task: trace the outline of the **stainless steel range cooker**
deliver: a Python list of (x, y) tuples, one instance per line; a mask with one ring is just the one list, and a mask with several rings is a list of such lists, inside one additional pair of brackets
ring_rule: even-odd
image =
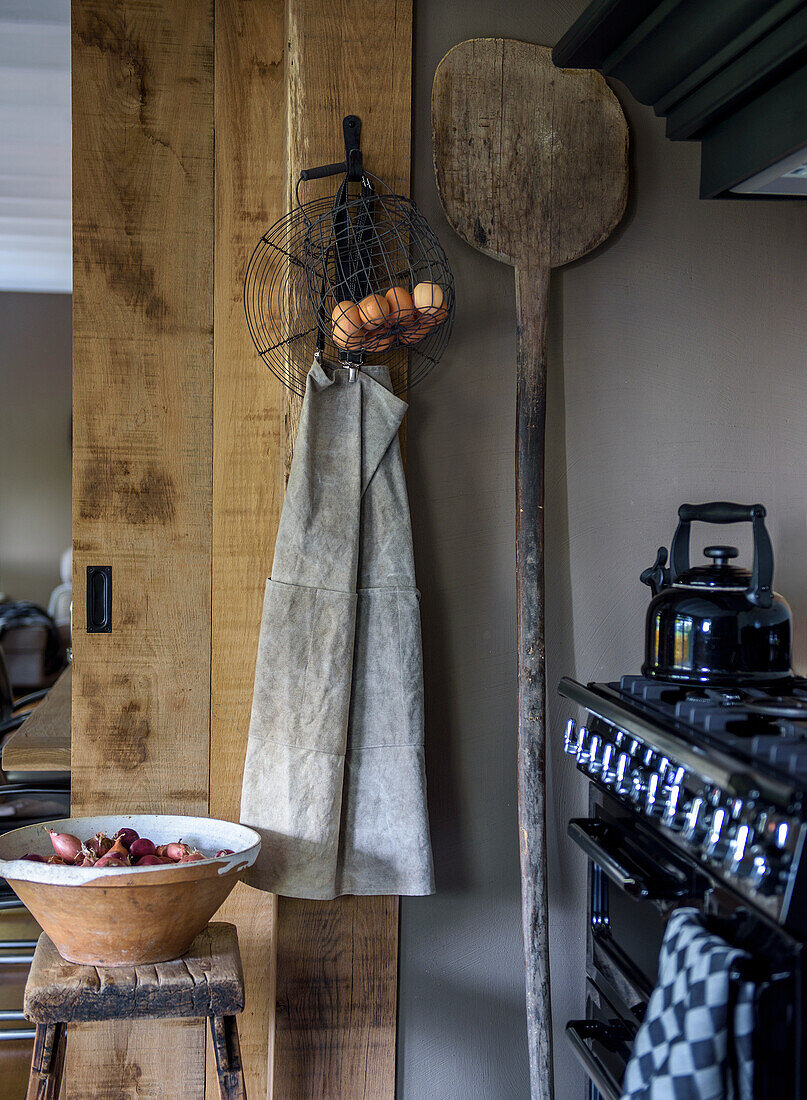
[(748, 950), (750, 974), (758, 987), (755, 1095), (780, 1099), (807, 1096), (804, 945), (807, 940), (807, 800), (807, 679), (793, 677), (768, 684), (713, 686), (626, 675), (619, 683), (583, 684), (563, 678), (559, 692), (585, 710), (585, 720), (567, 722), (564, 748), (591, 782), (589, 818), (570, 821), (569, 833), (589, 857), (589, 913), (586, 1018), (569, 1022), (566, 1031), (589, 1075), (591, 1096), (617, 1099), (633, 1038), (652, 989), (666, 914), (676, 904), (696, 905), (725, 939)]

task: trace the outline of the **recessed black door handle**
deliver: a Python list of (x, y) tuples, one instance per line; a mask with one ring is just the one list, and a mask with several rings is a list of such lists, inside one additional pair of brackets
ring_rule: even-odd
[(111, 566), (87, 566), (86, 594), (87, 612), (87, 633), (111, 633), (111, 605), (112, 597)]

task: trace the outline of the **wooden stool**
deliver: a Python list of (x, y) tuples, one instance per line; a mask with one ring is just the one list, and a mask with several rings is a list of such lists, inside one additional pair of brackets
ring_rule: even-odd
[(93, 967), (65, 962), (44, 932), (38, 940), (25, 991), (24, 1015), (37, 1026), (26, 1100), (58, 1100), (63, 1071), (67, 1025), (73, 1022), (102, 1021), (143, 1018), (209, 1018), (222, 1100), (246, 1100), (236, 1019), (244, 1006), (244, 984), (236, 930), (230, 923), (211, 923), (194, 941), (189, 951), (179, 960), (135, 967)]

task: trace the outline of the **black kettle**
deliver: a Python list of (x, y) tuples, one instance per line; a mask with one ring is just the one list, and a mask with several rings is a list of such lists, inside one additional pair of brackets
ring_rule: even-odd
[[(670, 547), (670, 565), (667, 569), (667, 549), (660, 547), (654, 565), (641, 574), (641, 580), (650, 586), (654, 595), (646, 617), (646, 655), (642, 674), (663, 681), (724, 686), (770, 682), (791, 677), (791, 613), (787, 602), (773, 591), (773, 549), (764, 521), (767, 512), (760, 503), (749, 506), (726, 502), (713, 502), (700, 505), (683, 504), (678, 510), (679, 522)], [(710, 563), (690, 568), (690, 528), (693, 521), (721, 524), (752, 522), (755, 553), (751, 573), (730, 563), (739, 553), (734, 546), (712, 545), (703, 550)]]

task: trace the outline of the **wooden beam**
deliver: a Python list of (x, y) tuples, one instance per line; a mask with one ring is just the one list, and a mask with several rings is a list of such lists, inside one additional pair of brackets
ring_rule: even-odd
[[(282, 502), (284, 437), (282, 386), (262, 363), (249, 336), (243, 310), (243, 286), (248, 260), (261, 234), (284, 212), (284, 0), (215, 0), (215, 125), (216, 129), (215, 216), (213, 474), (213, 578), (210, 813), (237, 821), (262, 604)], [(246, 981), (246, 1010), (239, 1020), (240, 1044), (249, 1097), (268, 1097), (275, 1008), (275, 897), (239, 884), (218, 916), (237, 925)], [(218, 1095), (215, 1065), (209, 1048), (207, 1076), (209, 1098)]]
[[(210, 669), (213, 175), (213, 0), (74, 0), (72, 36), (74, 281), (74, 625), (72, 783), (74, 814), (128, 811), (203, 814), (208, 810)], [(65, 1091), (70, 1100), (118, 1100), (122, 1097), (202, 1097), (204, 1032), (200, 1024), (143, 1023), (78, 1027), (71, 1035)], [(87, 565), (112, 565), (112, 633), (86, 634), (82, 620)]]
[[(398, 898), (346, 897), (328, 903), (278, 899), (278, 1004), (273, 1092), (277, 1100), (308, 1100), (315, 1096), (365, 1100), (392, 1100), (395, 1092), (395, 1064), (398, 936)], [(287, 0), (287, 130), (288, 164), (287, 203), (291, 206), (299, 169), (343, 159), (342, 118), (350, 113), (361, 116), (365, 166), (399, 192), (408, 194), (411, 160), (412, 0), (381, 0), (370, 5), (357, 0)], [(299, 414), (299, 401), (287, 395), (287, 468)], [(304, 199), (333, 190), (333, 179), (305, 188)]]

